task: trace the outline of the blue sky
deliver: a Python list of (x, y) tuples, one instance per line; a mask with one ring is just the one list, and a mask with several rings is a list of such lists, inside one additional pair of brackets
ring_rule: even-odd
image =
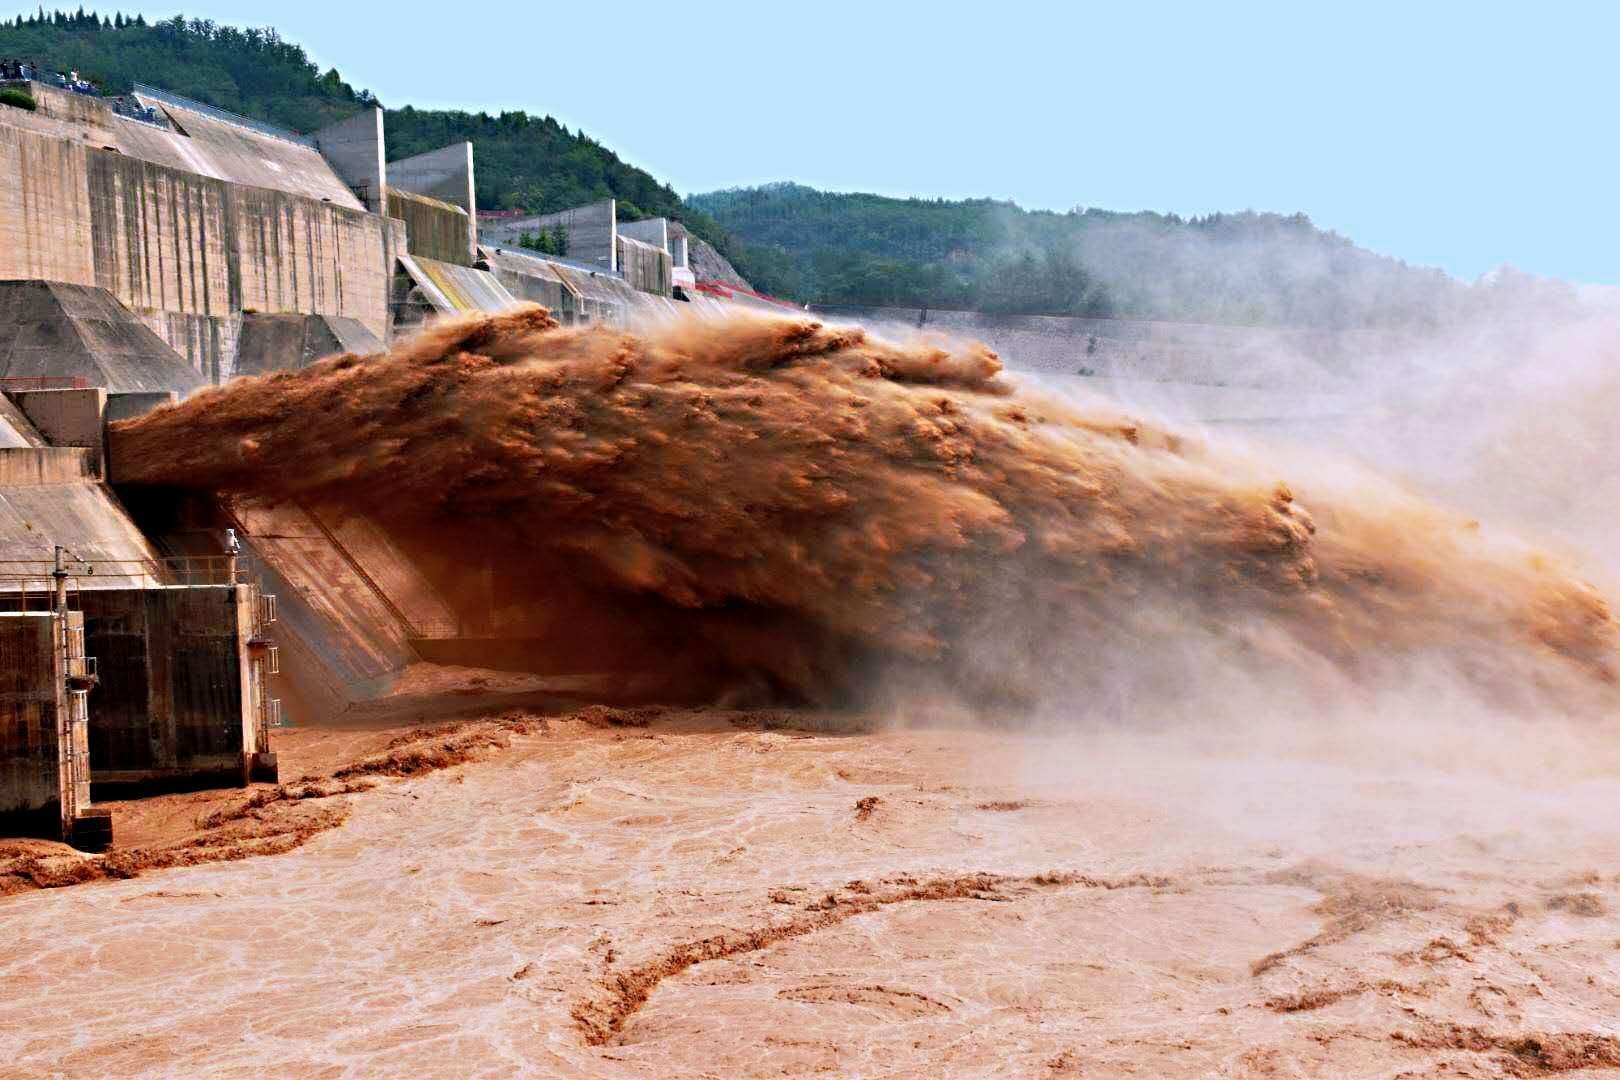
[(687, 193), (787, 178), (827, 189), (948, 197), (988, 195), (1042, 208), (1150, 209), (1192, 214), (1248, 208), (1300, 212), (1370, 248), (1469, 278), (1502, 264), (1581, 282), (1620, 284), (1620, 233), (1615, 214), (1620, 63), (1620, 5), (1543, 3), (1039, 4), (1013, 0), (925, 4), (813, 0), (789, 5), (760, 2), (537, 4), (397, 5), (382, 15), (369, 4), (200, 0), (185, 12), (243, 25), (272, 24), (386, 103), (550, 113)]

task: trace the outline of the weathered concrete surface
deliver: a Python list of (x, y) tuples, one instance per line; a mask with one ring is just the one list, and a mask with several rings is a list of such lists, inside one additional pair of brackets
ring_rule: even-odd
[(407, 250), (409, 254), (464, 266), (472, 266), (473, 259), (467, 243), (468, 229), (467, 212), (461, 208), (445, 201), (391, 187), (388, 191), (387, 211), (390, 218), (404, 222), (407, 236)]
[(52, 446), (84, 448), (88, 450), (89, 467), (94, 475), (100, 475), (104, 446), (104, 431), (107, 391), (98, 387), (84, 389), (59, 389), (14, 391), (9, 394), (37, 431), (43, 435)]
[(646, 243), (622, 235), (616, 240), (617, 252), (617, 265), (625, 282), (637, 290), (657, 296), (671, 297), (673, 289), (673, 266), (671, 257), (664, 247)]
[(259, 564), (265, 589), (278, 595), (277, 641), (283, 651), (284, 686), (290, 686), (289, 712), (294, 722), (310, 722), (324, 713), (341, 711), (348, 703), (383, 694), (396, 676), (418, 658), (410, 643), (410, 629), (363, 565), (377, 566), (378, 559), (367, 557), (363, 564), (336, 543), (330, 529), (297, 506), (242, 503), (234, 507), (244, 540)]
[(0, 837), (25, 835), (64, 840), (89, 850), (102, 851), (113, 840), (110, 815), (91, 809), (86, 680), (93, 670), (86, 658), (83, 612), (31, 609), (21, 596), (0, 595), (6, 610), (0, 616)]
[(439, 149), (386, 164), (387, 185), (400, 191), (416, 193), (449, 203), (466, 211), (465, 241), (460, 250), (465, 256), (452, 261), (470, 264), (478, 241), (476, 215), (477, 209), (472, 143), (460, 142)]
[(472, 312), (502, 312), (512, 307), (518, 302), (493, 273), (430, 259), (401, 255), (398, 262), (422, 296), (440, 314), (456, 314)]
[(0, 448), (0, 486), (34, 487), (44, 485), (85, 483), (95, 479), (94, 458), (92, 450), (70, 447), (56, 447), (36, 448)]
[(206, 384), (206, 379), (186, 365), (163, 341), (104, 289), (63, 283), (28, 281), (0, 281), (0, 377), (28, 377), (52, 375), (81, 376), (97, 387), (119, 392), (177, 390), (185, 393)]
[(13, 587), (28, 577), (32, 589), (44, 588), (54, 561), (54, 547), (59, 544), (96, 566), (93, 576), (74, 578), (77, 589), (119, 587), (152, 580), (159, 556), (107, 489), (89, 479), (85, 450), (74, 448), (0, 449), (0, 551), (6, 552), (4, 572)]
[(188, 786), (246, 783), (256, 754), (268, 751), (261, 708), (261, 674), (250, 651), (258, 592), (250, 586), (204, 585), (92, 591), (82, 594), (87, 650), (96, 657), (101, 684), (92, 692), (89, 731), (91, 779), (98, 786), (112, 784)]
[(158, 126), (115, 115), (106, 99), (92, 98), (36, 82), (30, 84), (38, 109), (32, 113), (6, 109), (4, 124), (67, 140), (76, 144), (107, 149), (136, 160), (226, 182), (266, 188), (355, 209), (364, 206), (316, 148), (206, 114), (196, 102), (188, 109), (185, 99), (166, 95), (164, 101), (148, 100), (164, 120)]
[[(235, 129), (219, 133), (218, 143), (242, 154), (255, 147), (268, 154), (253, 168), (223, 169), (184, 153), (139, 154), (99, 148), (98, 132), (51, 120), (17, 120), (0, 115), (0, 168), (17, 181), (0, 187), (0, 279), (34, 279), (104, 287), (215, 382), (232, 376), (236, 321), (245, 310), (323, 314), (357, 319), (379, 338), (386, 334), (389, 273), (386, 219), (367, 213), (314, 149)], [(139, 128), (138, 139), (194, 143), (170, 132), (114, 117), (114, 129)], [(206, 117), (192, 122), (201, 130), (232, 127)]]
[(54, 613), (0, 611), (0, 836), (37, 834), (50, 836), (59, 833), (61, 789), (58, 730), (66, 707), (64, 666), (58, 642), (59, 628)]
[(384, 142), (384, 116), (382, 108), (373, 108), (320, 130), (314, 135), (318, 148), (335, 173), (354, 191), (369, 212), (380, 214), (385, 211), (386, 166)]
[(610, 271), (617, 271), (617, 241), (616, 200), (609, 198), (580, 207), (548, 214), (486, 222), (482, 229), (481, 239), (486, 247), (517, 248), (520, 237), (526, 233), (532, 235), (561, 226), (567, 236), (567, 249), (564, 254), (571, 260), (597, 266)]
[(202, 375), (207, 382), (224, 382), (233, 376), (242, 318), (238, 312), (221, 315), (205, 315), (150, 309), (137, 309), (135, 314), (182, 358), (188, 367)]
[(620, 238), (629, 238), (665, 251), (670, 251), (670, 224), (667, 218), (658, 217), (629, 222), (617, 222), (617, 230)]
[(272, 190), (353, 210), (364, 210), (361, 202), (314, 147), (269, 135), (260, 131), (218, 118), (197, 108), (182, 107), (173, 96), (158, 100), (134, 95), (167, 115), (177, 130), (171, 133), (139, 122), (117, 119), (118, 148), (127, 156), (243, 186)]
[(254, 375), (276, 370), (300, 368), (324, 357), (349, 352), (367, 354), (382, 351), (383, 343), (356, 321), (324, 316), (289, 314), (255, 314), (244, 316), (235, 369), (237, 375)]

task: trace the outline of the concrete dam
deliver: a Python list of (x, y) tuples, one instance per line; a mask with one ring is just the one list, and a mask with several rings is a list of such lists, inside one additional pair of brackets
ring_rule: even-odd
[[(37, 108), (0, 107), (0, 165), (18, 180), (0, 191), (0, 639), (8, 685), (0, 715), (0, 834), (45, 835), (103, 847), (115, 826), (94, 805), (103, 796), (276, 778), (275, 729), (318, 721), (380, 696), (418, 661), (532, 669), (532, 643), (501, 610), (496, 566), (484, 566), (453, 595), (373, 519), (289, 500), (215, 497), (126, 482), (108, 426), (236, 378), (304, 367), (331, 354), (376, 354), (448, 318), (542, 304), (562, 326), (640, 326), (690, 312), (801, 311), (730, 280), (697, 279), (685, 229), (666, 220), (621, 221), (612, 198), (549, 215), (480, 214), (474, 197), (474, 148), (467, 142), (388, 162), (381, 109), (369, 109), (313, 135), (295, 134), (150, 87), (136, 87), (137, 116), (97, 98), (34, 82), (16, 82)], [(920, 333), (983, 340), (1037, 378), (1106, 383), (1114, 395), (1211, 422), (1274, 423), (1301, 417), (1297, 391), (1285, 410), (1277, 383), (1320, 382), (1319, 415), (1342, 407), (1339, 358), (1370, 343), (1347, 335), (895, 309), (827, 309), (828, 320), (856, 320), (898, 338)], [(524, 237), (566, 236), (566, 257), (529, 249)]]
[(0, 191), (0, 642), (7, 689), (0, 710), (0, 834), (57, 837), (94, 849), (112, 840), (112, 823), (93, 801), (113, 795), (275, 779), (274, 729), (320, 718), (382, 693), (418, 659), (489, 652), (489, 631), (464, 625), (386, 534), (361, 517), (338, 518), (293, 504), (217, 500), (120, 484), (106, 426), (236, 377), (304, 366), (327, 355), (376, 353), (439, 319), (540, 302), (564, 325), (615, 325), (759, 301), (696, 289), (683, 230), (662, 221), (622, 223), (610, 198), (562, 216), (570, 257), (529, 252), (497, 227), (481, 237), (470, 143), (388, 162), (381, 109), (369, 109), (314, 135), (300, 135), (146, 86), (134, 90), (135, 110), (38, 81), (11, 81), (36, 107), (0, 106), (0, 166), (15, 180)]

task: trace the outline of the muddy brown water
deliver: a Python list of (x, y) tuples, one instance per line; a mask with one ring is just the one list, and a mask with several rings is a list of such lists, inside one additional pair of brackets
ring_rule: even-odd
[[(558, 720), (484, 759), (348, 796), (348, 821), (284, 855), (147, 873), (133, 880), (27, 893), (0, 900), (0, 1073), (287, 1075), (1082, 1075), (1529, 1075), (1620, 1067), (1620, 825), (1600, 808), (1620, 805), (1620, 775), (1606, 762), (1553, 751), (1526, 770), (1527, 747), (1468, 763), (1411, 750), (1393, 764), (1364, 737), (1287, 743), (1097, 733), (1048, 735), (939, 728), (841, 733), (783, 728), (784, 714), (673, 713), (636, 728)], [(370, 752), (375, 736), (358, 737), (321, 753)]]

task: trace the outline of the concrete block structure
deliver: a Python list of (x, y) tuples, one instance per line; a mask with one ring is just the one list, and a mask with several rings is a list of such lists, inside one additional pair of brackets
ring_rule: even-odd
[(95, 680), (94, 661), (86, 656), (81, 612), (51, 610), (0, 611), (0, 835), (26, 835), (62, 839), (93, 851), (107, 847), (112, 837), (110, 816), (91, 807), (86, 697)]
[(323, 157), (370, 213), (380, 214), (386, 213), (386, 165), (384, 135), (384, 116), (382, 108), (371, 108), (321, 130), (315, 134), (315, 144)]
[(618, 235), (664, 250), (668, 250), (670, 232), (668, 219), (660, 217), (628, 222), (617, 222)]
[(122, 789), (154, 789), (244, 784), (253, 779), (275, 780), (275, 757), (269, 750), (269, 731), (277, 716), (265, 680), (277, 665), (267, 636), (273, 604), (250, 583), (228, 583), (213, 585), (163, 585), (132, 589), (87, 589), (80, 593), (86, 646), (96, 658), (101, 681), (91, 696), (88, 732), (90, 774), (98, 792)]
[(10, 396), (36, 430), (44, 436), (52, 446), (82, 448), (89, 451), (87, 465), (92, 476), (101, 475), (104, 440), (104, 419), (108, 392), (99, 387), (86, 388), (26, 390), (13, 392)]
[(464, 243), (459, 246), (458, 258), (445, 260), (471, 265), (477, 241), (476, 201), (472, 143), (462, 142), (387, 164), (387, 183), (396, 192), (420, 195), (459, 208), (465, 212), (464, 228)]
[(92, 286), (43, 281), (0, 281), (0, 378), (14, 384), (19, 380), (64, 377), (116, 392), (175, 390), (186, 392), (207, 384), (207, 378), (182, 359), (164, 340), (105, 289)]
[(458, 206), (430, 197), (390, 187), (387, 193), (387, 211), (390, 217), (404, 223), (407, 239), (406, 249), (411, 255), (464, 266), (472, 265), (473, 255), (468, 245), (469, 214)]
[(617, 264), (624, 281), (638, 291), (657, 296), (669, 297), (673, 292), (672, 262), (668, 253), (663, 247), (642, 242), (621, 234), (616, 241)]
[[(236, 371), (237, 375), (256, 375), (275, 370), (299, 368), (326, 357), (344, 353), (369, 354), (381, 351), (385, 343), (356, 320), (339, 317), (292, 314), (254, 314), (244, 316), (237, 354)], [(121, 418), (109, 415), (109, 420)]]
[[(157, 110), (164, 122), (153, 124), (116, 114), (104, 101), (31, 83), (38, 111), (0, 110), (0, 170), (18, 181), (0, 187), (0, 278), (97, 289), (167, 344), (206, 384), (233, 376), (243, 314), (267, 312), (336, 316), (356, 320), (381, 340), (388, 333), (389, 225), (362, 202), (309, 140), (149, 88), (137, 88), (137, 99)], [(120, 384), (91, 372), (96, 384), (124, 390), (191, 389), (172, 374), (164, 385)], [(0, 311), (0, 340), (9, 325), (34, 325), (31, 314)]]
[(565, 257), (577, 263), (616, 273), (618, 269), (616, 200), (609, 198), (575, 208), (553, 213), (514, 218), (502, 218), (487, 222), (480, 236), (485, 245), (507, 249), (518, 248), (521, 236), (555, 231), (560, 228), (566, 239)]

